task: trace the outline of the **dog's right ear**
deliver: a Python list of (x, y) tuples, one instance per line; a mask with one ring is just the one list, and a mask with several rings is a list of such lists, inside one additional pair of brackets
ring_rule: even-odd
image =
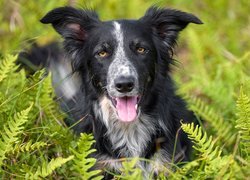
[(94, 11), (88, 10), (82, 10), (76, 9), (72, 7), (61, 7), (53, 10), (47, 13), (40, 21), (45, 24), (47, 24), (51, 23), (56, 31), (60, 34), (61, 34), (64, 39), (73, 39), (79, 41), (85, 41), (88, 35), (88, 31), (92, 28), (98, 23), (100, 22), (98, 18), (98, 16)]

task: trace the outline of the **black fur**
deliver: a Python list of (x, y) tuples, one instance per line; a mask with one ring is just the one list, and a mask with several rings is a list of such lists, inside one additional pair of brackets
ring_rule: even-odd
[[(169, 75), (170, 70), (170, 66), (173, 62), (173, 49), (180, 31), (186, 27), (189, 23), (201, 24), (202, 22), (194, 15), (179, 11), (170, 9), (163, 9), (152, 7), (146, 13), (143, 17), (138, 20), (118, 20), (125, 37), (124, 44), (130, 46), (124, 48), (127, 57), (138, 73), (139, 85), (139, 92), (141, 96), (139, 104), (141, 113), (150, 117), (150, 123), (154, 128), (154, 132), (151, 134), (146, 146), (140, 154), (141, 157), (148, 158), (152, 158), (161, 149), (165, 151), (167, 157), (162, 157), (164, 163), (172, 159), (176, 135), (180, 126), (180, 121), (193, 121), (192, 113), (186, 110), (185, 103), (179, 96), (175, 95), (175, 89), (174, 84)], [(107, 134), (108, 128), (101, 116), (97, 115), (96, 109), (93, 108), (93, 104), (100, 103), (100, 98), (111, 96), (106, 88), (107, 84), (108, 69), (115, 57), (115, 48), (118, 46), (112, 33), (113, 27), (113, 21), (103, 22), (99, 20), (97, 15), (92, 11), (67, 7), (62, 7), (51, 11), (46, 16), (41, 19), (41, 22), (46, 24), (51, 23), (56, 30), (64, 39), (65, 59), (70, 61), (73, 67), (73, 73), (78, 73), (80, 78), (81, 87), (71, 99), (63, 98), (61, 104), (65, 111), (69, 112), (69, 124), (73, 124), (84, 117), (74, 128), (76, 132), (93, 132), (96, 142), (95, 147), (97, 151), (96, 157), (102, 160), (105, 155), (106, 160), (114, 159), (118, 159), (124, 156), (121, 152), (121, 147), (116, 149), (110, 138)], [(190, 143), (185, 135), (180, 131), (176, 145), (176, 150), (175, 155), (182, 155), (174, 160), (175, 162), (188, 160), (190, 149)], [(135, 50), (137, 46), (143, 46), (148, 51), (143, 56), (136, 54)], [(109, 54), (102, 60), (97, 53), (103, 50)], [(143, 119), (140, 119), (140, 123), (143, 124)], [(55, 60), (59, 64), (61, 60)], [(53, 67), (50, 69), (53, 74)], [(124, 124), (124, 128), (128, 127)]]

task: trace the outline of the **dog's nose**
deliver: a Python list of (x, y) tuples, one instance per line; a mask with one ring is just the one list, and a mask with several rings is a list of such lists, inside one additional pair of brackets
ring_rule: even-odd
[(122, 93), (124, 93), (129, 92), (133, 90), (134, 86), (135, 82), (134, 84), (135, 79), (131, 76), (126, 77), (122, 76), (117, 78), (116, 77), (115, 82), (114, 80), (116, 90)]

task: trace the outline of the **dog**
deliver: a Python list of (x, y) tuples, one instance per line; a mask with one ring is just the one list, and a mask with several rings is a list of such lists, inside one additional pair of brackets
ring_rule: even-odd
[[(193, 121), (193, 114), (187, 110), (185, 102), (175, 93), (175, 87), (170, 75), (171, 67), (174, 63), (173, 56), (174, 49), (179, 32), (185, 28), (189, 23), (202, 24), (201, 20), (191, 14), (177, 10), (160, 8), (153, 6), (148, 9), (144, 16), (137, 20), (130, 20), (126, 19), (107, 21), (101, 21), (93, 10), (79, 9), (71, 7), (61, 7), (48, 12), (40, 21), (45, 24), (52, 24), (53, 28), (64, 38), (63, 49), (53, 51), (58, 45), (54, 44), (44, 49), (45, 54), (37, 58), (44, 62), (52, 73), (53, 83), (57, 96), (61, 98), (62, 109), (68, 113), (69, 117), (67, 121), (70, 125), (77, 124), (73, 129), (77, 132), (93, 133), (96, 142), (94, 146), (97, 150), (95, 154), (98, 168), (104, 168), (114, 172), (119, 172), (122, 166), (120, 159), (136, 157), (150, 159), (153, 163), (139, 161), (136, 165), (146, 173), (150, 172), (158, 173), (162, 166), (168, 166), (167, 164), (188, 160), (191, 147), (186, 135), (180, 129), (180, 121), (187, 122)], [(37, 51), (33, 51), (25, 57), (31, 59)]]

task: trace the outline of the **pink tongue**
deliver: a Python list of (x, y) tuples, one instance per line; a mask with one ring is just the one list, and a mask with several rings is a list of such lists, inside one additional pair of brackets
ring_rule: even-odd
[(132, 96), (134, 97), (126, 97), (116, 98), (117, 103), (116, 108), (117, 109), (119, 118), (121, 121), (128, 122), (135, 120), (135, 119), (137, 115), (136, 109), (135, 107), (137, 103), (137, 96)]

